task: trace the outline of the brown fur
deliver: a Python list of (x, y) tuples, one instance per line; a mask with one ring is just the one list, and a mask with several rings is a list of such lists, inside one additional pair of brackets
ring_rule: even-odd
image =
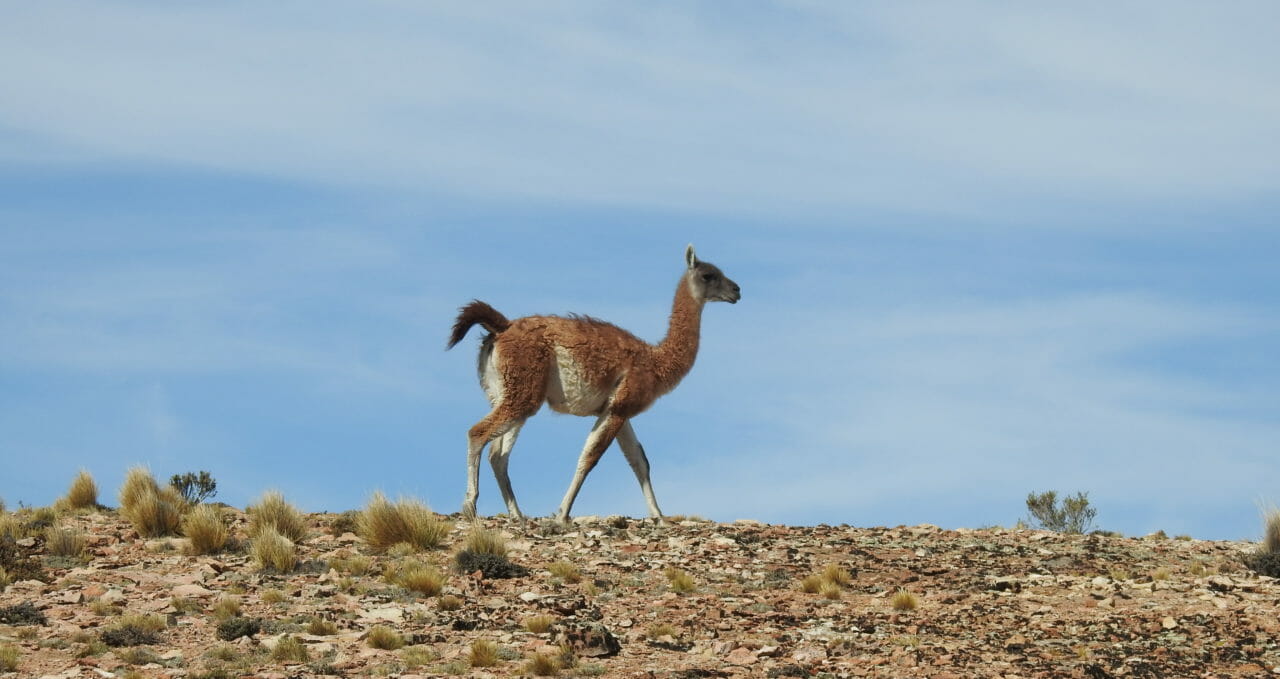
[[(479, 366), (482, 387), (486, 383), (490, 354), (497, 352), (496, 370), (501, 394), (489, 393), (494, 409), (469, 430), (469, 490), (464, 509), (474, 511), (474, 467), (481, 448), (518, 428), (547, 402), (553, 409), (580, 415), (593, 415), (600, 418), (580, 459), (578, 473), (560, 512), (565, 519), (578, 486), (628, 420), (649, 408), (656, 399), (672, 390), (692, 368), (699, 346), (701, 313), (706, 300), (737, 302), (740, 288), (712, 265), (696, 261), (691, 247), (686, 255), (691, 264), (677, 287), (666, 337), (655, 346), (616, 326), (590, 317), (530, 316), (510, 321), (487, 304), (476, 300), (461, 309), (448, 346), (453, 347), (472, 326), (479, 323), (491, 331), (482, 344)], [(506, 478), (505, 459), (511, 444), (494, 443), (490, 454), (510, 511), (518, 515)], [(648, 464), (643, 451), (625, 451), (651, 503), (651, 512), (657, 512), (648, 483)], [(570, 364), (562, 367), (557, 351), (567, 354)], [(565, 374), (578, 379), (566, 384), (559, 382)], [(563, 391), (564, 401), (556, 400)]]

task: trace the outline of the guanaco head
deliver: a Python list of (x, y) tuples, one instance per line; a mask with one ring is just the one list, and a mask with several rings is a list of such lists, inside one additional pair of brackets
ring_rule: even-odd
[(702, 301), (723, 301), (735, 304), (741, 297), (739, 285), (730, 279), (716, 266), (707, 262), (699, 261), (696, 256), (693, 245), (689, 244), (686, 250), (685, 256), (688, 269), (686, 275), (690, 283), (690, 288), (695, 298)]

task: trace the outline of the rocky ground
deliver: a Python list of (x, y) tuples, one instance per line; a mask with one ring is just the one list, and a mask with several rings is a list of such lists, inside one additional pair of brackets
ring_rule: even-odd
[[(19, 580), (0, 595), (0, 646), (17, 648), (17, 669), (6, 677), (86, 677), (517, 676), (535, 672), (528, 660), (539, 652), (559, 659), (559, 676), (677, 677), (1254, 677), (1280, 674), (1280, 585), (1239, 565), (1248, 543), (1068, 535), (1026, 530), (942, 530), (929, 526), (888, 528), (804, 527), (688, 521), (662, 526), (639, 520), (585, 518), (569, 528), (492, 519), (482, 523), (507, 537), (510, 560), (529, 569), (524, 576), (496, 580), (449, 569), (470, 523), (459, 520), (442, 549), (413, 556), (372, 555), (354, 534), (332, 534), (335, 515), (312, 515), (299, 569), (287, 575), (264, 573), (242, 552), (184, 557), (180, 539), (145, 540), (112, 512), (102, 511), (67, 518), (88, 537), (87, 555), (80, 561), (48, 556), (39, 539), (21, 546), (44, 564), (47, 581)], [(458, 608), (388, 583), (383, 573), (407, 557), (433, 562), (449, 574), (445, 589)], [(155, 613), (166, 622), (149, 645), (110, 647), (101, 640), (123, 615)], [(216, 607), (224, 598), (239, 602), (241, 618), (259, 623), (257, 634), (221, 642)], [(842, 587), (830, 582), (824, 592), (802, 592), (802, 581), (834, 563), (852, 577)], [(399, 631), (409, 645), (396, 651), (370, 648), (369, 631), (378, 624)], [(475, 639), (497, 643), (496, 665), (471, 668), (468, 655)], [(270, 651), (285, 639), (301, 640), (307, 659), (274, 660)], [(549, 630), (530, 632), (526, 623), (537, 616), (550, 616)], [(333, 622), (326, 634), (308, 633), (316, 619)], [(245, 515), (233, 509), (233, 532), (243, 535)], [(682, 584), (676, 568), (692, 577)]]

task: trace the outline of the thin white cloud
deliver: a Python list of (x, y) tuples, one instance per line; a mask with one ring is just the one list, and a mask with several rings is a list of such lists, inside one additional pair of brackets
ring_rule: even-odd
[[(600, 7), (593, 4), (442, 8), (383, 3), (353, 15), (338, 5), (307, 5), (305, 23), (288, 7), (35, 5), (11, 14), (0, 31), (0, 58), (23, 67), (0, 72), (0, 125), (51, 142), (50, 159), (65, 160), (67, 147), (80, 147), (88, 158), (176, 163), (336, 184), (740, 212), (817, 214), (862, 207), (992, 214), (1019, 200), (1042, 198), (1230, 199), (1276, 189), (1280, 95), (1274, 87), (1280, 54), (1262, 27), (1275, 23), (1273, 6), (1163, 6), (1155, 13), (1096, 8), (858, 7), (837, 3), (785, 3), (723, 16), (700, 16), (695, 9)], [(34, 151), (26, 144), (18, 156), (29, 163)]]

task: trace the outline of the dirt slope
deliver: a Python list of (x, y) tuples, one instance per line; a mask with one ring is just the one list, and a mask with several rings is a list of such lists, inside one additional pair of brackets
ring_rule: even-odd
[[(46, 558), (39, 540), (21, 548), (46, 565), (49, 582), (16, 581), (0, 596), (0, 642), (19, 649), (16, 677), (49, 677), (387, 676), (518, 676), (529, 671), (526, 659), (539, 652), (561, 657), (560, 676), (677, 677), (1254, 677), (1280, 674), (1280, 585), (1238, 565), (1247, 543), (1101, 537), (1004, 530), (945, 531), (929, 526), (892, 528), (805, 527), (687, 522), (666, 526), (625, 519), (581, 519), (569, 530), (542, 523), (482, 522), (508, 537), (511, 561), (531, 569), (524, 577), (493, 579), (450, 571), (445, 592), (462, 600), (458, 610), (441, 610), (438, 598), (418, 595), (387, 583), (380, 571), (409, 557), (448, 569), (470, 523), (459, 520), (444, 549), (411, 557), (373, 555), (366, 575), (337, 571), (368, 550), (354, 534), (331, 535), (332, 515), (310, 515), (312, 534), (300, 545), (303, 567), (288, 575), (262, 573), (242, 551), (195, 557), (181, 555), (181, 540), (144, 540), (111, 512), (97, 512), (66, 520), (89, 536), (86, 563)], [(121, 613), (157, 613), (167, 621), (155, 643), (130, 650), (102, 645), (102, 633), (120, 620)], [(260, 623), (258, 634), (220, 642), (213, 607), (223, 596), (238, 600), (243, 617)], [(835, 563), (852, 575), (846, 587), (823, 594), (801, 592), (801, 581)], [(412, 652), (370, 649), (365, 636), (375, 624), (391, 627), (407, 638)], [(497, 642), (500, 657), (493, 667), (467, 667), (470, 643), (478, 638)], [(305, 643), (307, 661), (272, 661), (268, 651), (286, 634)], [(666, 573), (674, 568), (693, 576), (693, 592), (675, 593)], [(546, 569), (558, 560), (576, 565), (582, 581), (569, 583)], [(335, 622), (336, 635), (308, 635), (306, 625), (313, 617)], [(16, 613), (26, 601), (46, 617), (46, 625), (28, 624)], [(530, 633), (523, 623), (535, 615), (552, 616), (548, 632)], [(894, 610), (892, 599), (902, 589), (916, 596), (914, 610)], [(245, 516), (230, 509), (234, 533), (243, 536)]]

